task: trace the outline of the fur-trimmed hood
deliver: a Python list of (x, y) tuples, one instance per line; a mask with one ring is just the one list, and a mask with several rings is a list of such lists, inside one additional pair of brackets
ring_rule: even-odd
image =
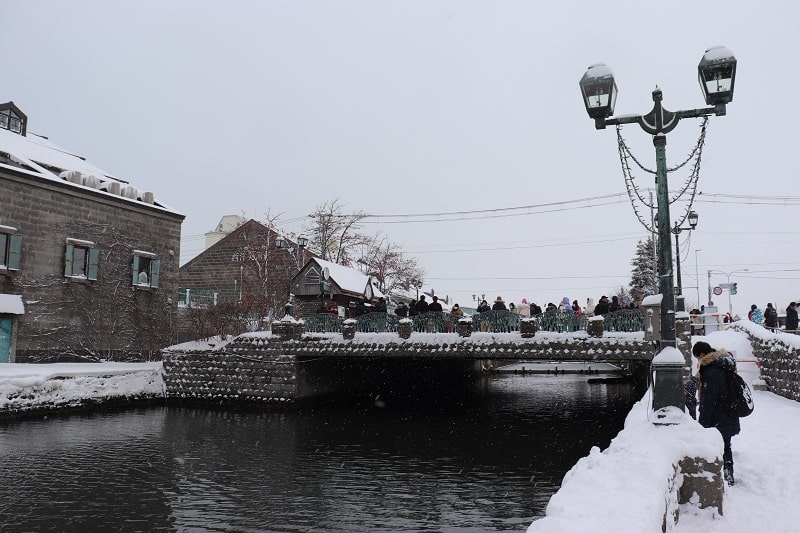
[(708, 365), (717, 360), (722, 360), (726, 358), (731, 358), (733, 357), (727, 350), (723, 349), (719, 349), (715, 351), (704, 355), (698, 359), (700, 367)]

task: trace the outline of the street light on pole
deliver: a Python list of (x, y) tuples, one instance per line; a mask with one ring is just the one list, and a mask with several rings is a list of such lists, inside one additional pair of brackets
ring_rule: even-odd
[(701, 306), (700, 299), (700, 295), (699, 297), (700, 292), (699, 283), (699, 277), (698, 258), (697, 253), (703, 250), (699, 249), (695, 249), (696, 267), (696, 280), (697, 302), (697, 306)]
[[(285, 250), (291, 256), (294, 261), (296, 271), (299, 271), (303, 264), (305, 255), (304, 251), (308, 243), (308, 238), (304, 235), (297, 236), (297, 249), (289, 245), (289, 241), (282, 235), (278, 235), (275, 239), (275, 248)], [(285, 315), (291, 315), (293, 307), (291, 289), (291, 280), (293, 276), (290, 274), (287, 283), (287, 302), (285, 306)]]
[(656, 153), (657, 215), (657, 231), (649, 230), (658, 234), (659, 260), (659, 289), (662, 295), (661, 312), (661, 334), (660, 347), (675, 346), (675, 315), (670, 232), (669, 196), (667, 183), (666, 146), (666, 135), (676, 127), (680, 119), (726, 115), (726, 105), (732, 101), (736, 66), (736, 59), (728, 49), (721, 47), (708, 49), (698, 65), (698, 77), (706, 103), (710, 107), (671, 112), (662, 107), (663, 92), (657, 88), (652, 92), (654, 107), (648, 114), (612, 117), (617, 95), (617, 87), (611, 69), (604, 64), (591, 65), (579, 82), (587, 112), (594, 121), (596, 129), (603, 129), (609, 125), (638, 124), (647, 133), (652, 135)]
[(695, 211), (689, 211), (687, 218), (689, 224), (689, 228), (680, 228), (677, 220), (672, 230), (675, 236), (676, 261), (677, 287), (677, 299), (676, 311), (684, 311), (683, 304), (682, 287), (680, 261), (679, 234), (683, 231), (688, 230), (690, 231), (695, 229), (697, 225), (699, 217)]
[(423, 282), (420, 280), (414, 280), (412, 281), (412, 285), (416, 290), (416, 299), (418, 302), (419, 298), (419, 291), (423, 286)]

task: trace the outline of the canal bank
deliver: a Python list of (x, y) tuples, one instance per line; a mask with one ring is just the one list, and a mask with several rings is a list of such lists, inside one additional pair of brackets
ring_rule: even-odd
[(162, 362), (146, 363), (64, 363), (42, 364), (0, 363), (0, 418), (16, 418), (91, 409), (101, 406), (125, 406), (145, 404), (156, 404), (165, 400)]

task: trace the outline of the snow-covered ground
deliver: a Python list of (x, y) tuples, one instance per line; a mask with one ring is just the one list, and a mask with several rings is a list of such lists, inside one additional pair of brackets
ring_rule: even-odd
[[(595, 448), (566, 474), (561, 488), (549, 501), (546, 517), (531, 524), (529, 533), (617, 532), (621, 531), (642, 532), (661, 531), (661, 517), (665, 509), (666, 477), (674, 462), (687, 455), (713, 459), (722, 453), (722, 441), (716, 429), (704, 429), (686, 414), (677, 426), (656, 426), (652, 424), (647, 395), (634, 407), (626, 420), (625, 427), (604, 452)], [(722, 516), (710, 508), (702, 510), (692, 503), (679, 506), (679, 523), (667, 531), (675, 533), (749, 533), (755, 531), (787, 533), (800, 531), (800, 507), (796, 504), (800, 493), (800, 403), (758, 389), (754, 393), (755, 411), (751, 416), (741, 419), (742, 432), (732, 439), (736, 484), (725, 489)], [(748, 339), (744, 333), (722, 330), (703, 337), (694, 337), (692, 341), (705, 340), (715, 348), (726, 348), (737, 356), (740, 372), (750, 383), (758, 383), (758, 371)], [(800, 345), (800, 337), (771, 333), (755, 326), (750, 332), (765, 338), (780, 335), (784, 342)]]

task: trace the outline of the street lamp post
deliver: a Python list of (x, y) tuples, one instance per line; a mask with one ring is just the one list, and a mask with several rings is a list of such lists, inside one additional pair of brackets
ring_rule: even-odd
[(419, 291), (423, 286), (423, 282), (420, 280), (414, 280), (412, 281), (412, 285), (416, 290), (416, 299), (418, 302), (419, 298)]
[(687, 216), (687, 220), (689, 224), (689, 228), (680, 228), (677, 222), (676, 222), (671, 231), (675, 236), (675, 248), (676, 256), (675, 260), (676, 266), (677, 295), (676, 302), (676, 311), (686, 311), (683, 307), (684, 299), (683, 301), (680, 261), (679, 234), (683, 231), (688, 230), (690, 231), (695, 229), (697, 225), (699, 217), (695, 211), (690, 211)]
[[(278, 235), (275, 240), (275, 247), (286, 251), (293, 259), (295, 264), (295, 272), (299, 272), (304, 260), (304, 251), (308, 243), (308, 239), (304, 234), (297, 237), (297, 249), (289, 245), (289, 241), (282, 235)], [(285, 306), (285, 315), (291, 315), (293, 306), (291, 288), (291, 278), (294, 277), (290, 274), (287, 283), (287, 302)]]
[(700, 249), (695, 249), (696, 269), (696, 280), (697, 302), (697, 306), (701, 306), (700, 298), (699, 293), (700, 295), (699, 280), (698, 255), (698, 252), (703, 251)]
[(676, 127), (680, 119), (701, 117), (713, 115), (721, 116), (726, 114), (726, 105), (732, 101), (736, 66), (736, 59), (728, 49), (721, 47), (708, 49), (698, 65), (698, 77), (706, 102), (710, 107), (670, 112), (662, 107), (663, 92), (657, 88), (652, 92), (654, 107), (648, 114), (612, 117), (617, 95), (617, 87), (611, 69), (604, 64), (591, 65), (579, 82), (587, 112), (594, 121), (596, 129), (604, 129), (607, 125), (639, 124), (642, 129), (652, 136), (656, 154), (657, 212), (657, 230), (659, 246), (659, 288), (662, 296), (661, 311), (661, 334), (660, 347), (675, 346), (675, 316), (670, 233), (669, 199), (667, 183), (666, 146), (666, 135)]

